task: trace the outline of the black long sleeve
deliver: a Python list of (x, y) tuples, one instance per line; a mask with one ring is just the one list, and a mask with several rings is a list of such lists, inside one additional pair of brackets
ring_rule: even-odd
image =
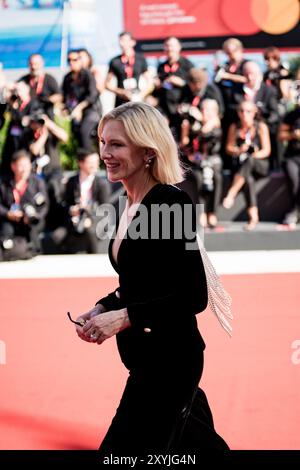
[[(205, 273), (200, 253), (196, 244), (196, 215), (190, 199), (187, 194), (173, 187), (167, 192), (162, 184), (163, 194), (159, 195), (157, 200), (153, 200), (154, 205), (160, 200), (168, 208), (175, 204), (183, 211), (186, 205), (192, 210), (186, 213), (186, 219), (179, 219), (181, 212), (175, 212), (171, 222), (169, 239), (158, 238), (160, 239), (132, 240), (128, 237), (122, 243), (120, 247), (119, 265), (120, 283), (120, 299), (113, 293), (97, 301), (109, 309), (127, 307), (128, 313), (132, 328), (143, 329), (147, 327), (151, 328), (164, 328), (172, 322), (180, 323), (183, 316), (194, 315), (204, 310), (207, 305), (207, 289)], [(146, 208), (151, 208), (151, 201), (147, 200)], [(182, 234), (181, 238), (176, 238), (179, 229)], [(189, 228), (190, 235), (185, 234), (186, 228)], [(148, 226), (151, 230), (151, 219)], [(193, 227), (186, 227), (188, 223)]]

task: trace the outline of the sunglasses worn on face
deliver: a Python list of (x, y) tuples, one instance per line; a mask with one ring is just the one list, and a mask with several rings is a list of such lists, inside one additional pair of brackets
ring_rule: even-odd
[(71, 316), (70, 312), (67, 312), (67, 315), (70, 321), (75, 324), (79, 326), (84, 326), (84, 325), (86, 322), (86, 320), (82, 319), (79, 321), (74, 321)]

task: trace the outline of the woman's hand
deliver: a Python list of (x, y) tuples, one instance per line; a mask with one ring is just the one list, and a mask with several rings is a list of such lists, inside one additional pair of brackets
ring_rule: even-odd
[[(96, 305), (96, 306), (86, 313), (79, 316), (76, 321), (84, 324), (86, 323), (92, 318), (106, 311), (103, 305), (99, 304)], [(87, 336), (83, 333), (83, 329), (82, 326), (77, 325), (76, 327), (76, 331), (79, 337), (85, 341), (90, 342), (90, 337), (85, 337)]]
[(86, 341), (93, 342), (99, 344), (103, 343), (107, 339), (115, 335), (124, 329), (130, 326), (130, 321), (127, 313), (127, 309), (125, 308), (123, 309), (106, 312), (98, 316), (94, 316), (88, 320), (85, 324), (81, 329), (83, 334)]

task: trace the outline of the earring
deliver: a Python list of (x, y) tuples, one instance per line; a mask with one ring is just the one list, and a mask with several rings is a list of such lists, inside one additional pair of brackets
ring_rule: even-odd
[(147, 168), (149, 168), (151, 164), (152, 161), (153, 160), (149, 158), (147, 161), (146, 165), (144, 166)]

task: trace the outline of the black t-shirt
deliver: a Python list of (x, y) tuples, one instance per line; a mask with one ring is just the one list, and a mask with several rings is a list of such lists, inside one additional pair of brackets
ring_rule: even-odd
[(206, 155), (207, 157), (212, 156), (219, 156), (221, 148), (222, 131), (221, 128), (214, 127), (211, 131), (205, 133), (200, 130), (198, 138), (199, 148), (199, 152)]
[[(38, 111), (39, 107), (39, 103), (36, 99), (31, 99), (25, 106), (21, 102), (17, 108), (10, 105), (8, 108), (11, 116), (8, 128), (7, 135), (7, 141), (14, 141), (16, 145), (12, 152), (16, 151), (22, 148), (24, 137), (24, 133), (26, 129), (23, 124), (23, 118), (32, 114)], [(19, 142), (19, 145), (16, 143)]]
[[(225, 107), (225, 113), (226, 113), (228, 106), (232, 104), (232, 96), (234, 92), (236, 87), (239, 86), (239, 83), (234, 82), (231, 80), (223, 79), (218, 82), (217, 81), (217, 85), (221, 91)], [(244, 65), (249, 61), (244, 58), (238, 66), (231, 65), (229, 62), (226, 62), (222, 68), (228, 73), (236, 75), (243, 75), (243, 69)]]
[(53, 119), (53, 104), (49, 101), (49, 97), (60, 92), (58, 84), (56, 80), (52, 75), (46, 73), (35, 81), (31, 74), (28, 74), (20, 78), (19, 81), (23, 81), (29, 85), (30, 89), (30, 93), (31, 97), (39, 102), (40, 106), (51, 119)]
[(201, 104), (204, 99), (213, 99), (218, 102), (219, 107), (219, 111), (222, 116), (224, 110), (224, 106), (222, 96), (220, 91), (216, 85), (212, 84), (208, 84), (201, 92), (197, 94), (193, 93), (189, 85), (185, 85), (182, 89), (181, 94), (180, 103), (188, 103), (199, 108), (200, 109)]
[(77, 105), (83, 101), (87, 101), (89, 105), (84, 111), (84, 115), (92, 111), (96, 112), (100, 115), (99, 99), (99, 94), (96, 86), (96, 82), (94, 76), (90, 71), (86, 69), (82, 69), (79, 73), (76, 79), (71, 71), (64, 78), (62, 86), (63, 95), (64, 101), (69, 111), (72, 111)]
[(177, 76), (181, 78), (185, 81), (187, 81), (189, 72), (194, 66), (191, 61), (184, 57), (180, 57), (177, 63), (170, 64), (168, 60), (162, 63), (158, 66), (157, 74), (162, 84), (161, 88), (155, 92), (155, 96), (157, 96), (159, 100), (159, 105), (162, 110), (169, 116), (177, 114), (177, 107), (180, 102), (182, 90), (182, 87), (178, 87), (174, 86), (169, 83), (163, 83), (169, 76)]
[(292, 77), (291, 76), (286, 68), (281, 64), (280, 64), (278, 68), (273, 70), (267, 70), (264, 74), (263, 78), (264, 82), (268, 85), (272, 85), (276, 90), (277, 94), (277, 98), (280, 99), (282, 98), (282, 93), (280, 87), (280, 81), (284, 79), (288, 79)]
[[(119, 55), (115, 57), (110, 61), (109, 66), (109, 73), (112, 73), (117, 79), (117, 87), (122, 89), (126, 88), (126, 80), (131, 78), (135, 79), (136, 83), (136, 87), (138, 88), (140, 76), (148, 70), (147, 63), (144, 57), (141, 53), (136, 53), (131, 63), (124, 55)], [(116, 106), (119, 106), (127, 101), (118, 96), (116, 98)]]
[[(283, 123), (288, 125), (290, 126), (292, 130), (300, 129), (300, 107), (297, 108), (286, 115), (283, 121)], [(288, 143), (285, 153), (285, 157), (287, 158), (296, 156), (300, 156), (300, 140), (296, 139), (291, 139)]]

